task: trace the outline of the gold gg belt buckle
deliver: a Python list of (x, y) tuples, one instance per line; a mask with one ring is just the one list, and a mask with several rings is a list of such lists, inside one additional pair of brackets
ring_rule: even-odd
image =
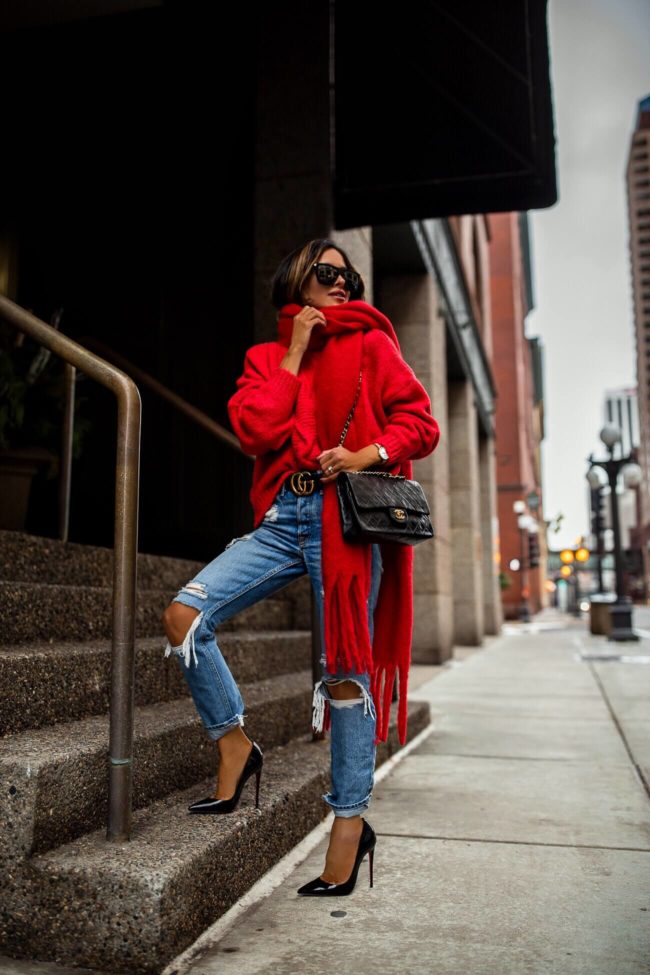
[(300, 471), (292, 474), (290, 478), (290, 486), (293, 493), (299, 496), (307, 496), (313, 494), (315, 487), (315, 480), (312, 474), (307, 471)]

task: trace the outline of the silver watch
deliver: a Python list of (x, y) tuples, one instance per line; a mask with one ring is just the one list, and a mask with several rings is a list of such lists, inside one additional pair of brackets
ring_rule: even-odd
[(374, 443), (378, 450), (382, 463), (388, 462), (389, 456), (384, 446), (379, 443)]

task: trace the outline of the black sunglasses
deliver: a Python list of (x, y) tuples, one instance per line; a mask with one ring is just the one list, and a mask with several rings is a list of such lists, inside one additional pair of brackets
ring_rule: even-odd
[(339, 277), (343, 278), (350, 291), (354, 291), (359, 287), (360, 281), (360, 276), (357, 272), (345, 267), (340, 268), (327, 263), (318, 262), (313, 264), (317, 280), (322, 285), (333, 285)]

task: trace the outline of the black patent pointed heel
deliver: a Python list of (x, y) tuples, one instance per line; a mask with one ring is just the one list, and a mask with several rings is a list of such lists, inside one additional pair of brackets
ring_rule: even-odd
[(228, 799), (217, 799), (213, 797), (209, 797), (191, 804), (188, 808), (189, 812), (195, 814), (222, 814), (229, 813), (235, 810), (239, 802), (244, 785), (254, 773), (256, 777), (256, 791), (255, 808), (259, 808), (260, 781), (263, 764), (263, 754), (258, 744), (253, 742), (252, 750), (239, 778), (234, 795)]
[(373, 872), (374, 852), (376, 844), (376, 834), (369, 824), (363, 819), (363, 827), (353, 868), (350, 876), (346, 882), (337, 884), (324, 881), (318, 877), (298, 889), (297, 894), (304, 896), (342, 896), (349, 895), (354, 890), (360, 865), (367, 853), (369, 857), (370, 887), (374, 887), (373, 878)]

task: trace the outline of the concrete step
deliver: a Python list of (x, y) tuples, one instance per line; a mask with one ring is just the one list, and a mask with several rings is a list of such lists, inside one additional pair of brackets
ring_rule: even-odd
[[(112, 589), (107, 587), (53, 585), (49, 584), (1, 581), (0, 586), (0, 642), (7, 647), (32, 641), (84, 640), (100, 637), (110, 637), (112, 630)], [(220, 627), (220, 631), (239, 629), (287, 629), (294, 625), (294, 614), (291, 599), (282, 598), (281, 592), (241, 612)], [(141, 637), (163, 635), (161, 615), (176, 593), (165, 590), (153, 590), (139, 591), (136, 610), (136, 636)]]
[[(308, 735), (266, 753), (260, 792), (260, 810), (254, 810), (254, 779), (247, 784), (236, 813), (220, 817), (188, 815), (187, 803), (208, 793), (212, 779), (195, 788), (181, 792), (136, 813), (131, 841), (123, 845), (107, 844), (103, 829), (33, 859), (24, 872), (7, 883), (2, 939), (13, 954), (112, 971), (154, 975), (236, 902), (261, 876), (318, 824), (328, 809), (320, 797), (329, 788), (329, 741), (311, 742)], [(412, 703), (409, 707), (409, 739), (429, 723), (428, 704)], [(377, 748), (377, 765), (398, 749), (394, 713), (388, 743)]]
[[(0, 580), (9, 582), (42, 583), (50, 585), (85, 586), (111, 589), (113, 584), (113, 549), (63, 542), (19, 532), (0, 530)], [(203, 568), (204, 563), (175, 557), (138, 553), (137, 576), (139, 591), (162, 590), (173, 595)], [(276, 594), (275, 598), (287, 600), (292, 603), (294, 613), (305, 618), (310, 598), (309, 582), (306, 575)], [(309, 623), (296, 623), (304, 629)]]
[[(0, 772), (4, 786), (0, 794), (0, 833), (4, 836), (0, 862), (15, 863), (36, 853), (55, 847), (107, 822), (108, 716), (101, 716), (26, 732), (0, 740)], [(208, 739), (191, 700), (186, 698), (136, 709), (134, 731), (133, 807), (138, 809), (162, 797), (211, 776), (213, 782), (218, 763), (217, 744)], [(265, 748), (272, 748), (306, 732), (310, 727), (312, 692), (311, 671), (301, 671), (242, 686), (247, 734)]]
[[(109, 708), (111, 661), (110, 641), (99, 639), (91, 642), (29, 643), (10, 648), (0, 646), (0, 736), (25, 730), (107, 713)], [(238, 683), (245, 684), (273, 676), (311, 668), (311, 631), (224, 631), (220, 628), (218, 634), (219, 645)], [(153, 637), (136, 641), (135, 704), (141, 706), (172, 700), (188, 695), (187, 686), (180, 667), (175, 658), (164, 659), (165, 638)]]
[[(55, 585), (73, 585), (103, 587), (111, 587), (113, 580), (113, 550), (109, 548), (73, 543), (64, 543), (59, 540), (31, 535), (26, 533), (2, 530), (0, 534), (0, 579), (27, 582), (37, 582)], [(202, 563), (173, 557), (139, 553), (137, 567), (138, 585), (143, 589), (177, 590), (193, 577), (202, 567)]]

